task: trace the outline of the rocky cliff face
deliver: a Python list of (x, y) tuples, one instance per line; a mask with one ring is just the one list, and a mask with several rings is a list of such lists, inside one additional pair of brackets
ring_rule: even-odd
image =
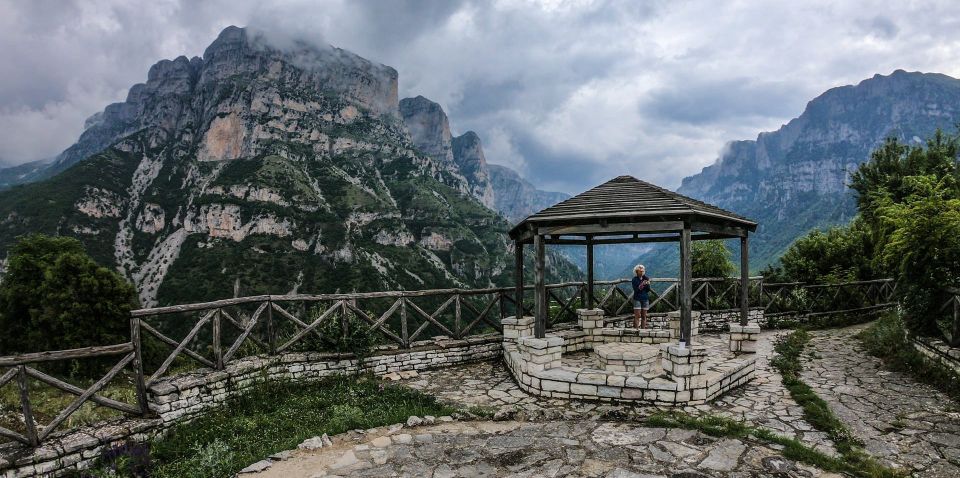
[(538, 189), (512, 169), (497, 165), (489, 165), (489, 172), (494, 192), (495, 208), (512, 222), (517, 222), (532, 214), (566, 199), (570, 196), (564, 193), (543, 191)]
[(870, 157), (870, 153), (888, 136), (895, 136), (906, 142), (923, 141), (938, 128), (953, 129), (960, 120), (960, 80), (939, 74), (910, 73), (899, 70), (888, 76), (877, 75), (856, 85), (833, 88), (811, 101), (801, 115), (776, 131), (762, 133), (753, 141), (737, 141), (730, 144), (716, 163), (703, 169), (701, 173), (684, 179), (678, 192), (722, 206), (760, 221), (760, 226), (752, 247), (752, 264), (756, 267), (776, 259), (794, 239), (812, 229), (846, 222), (855, 214), (854, 199), (846, 186), (849, 174)]
[(440, 105), (422, 96), (407, 98), (400, 101), (400, 113), (413, 142), (418, 149), (441, 164), (453, 164), (454, 173), (462, 176), (468, 186), (465, 192), (478, 199), (482, 204), (499, 212), (511, 222), (517, 222), (542, 209), (568, 198), (568, 194), (542, 191), (508, 167), (487, 163), (480, 138), (475, 132), (469, 131), (458, 137), (452, 137), (448, 118)]
[(241, 294), (311, 291), (412, 289), (509, 283), (511, 271), (505, 221), (466, 193), (474, 188), (453, 162), (420, 153), (400, 118), (396, 71), (336, 48), (316, 48), (301, 43), (280, 50), (255, 33), (231, 26), (199, 58), (163, 60), (150, 69), (147, 82), (132, 87), (125, 102), (114, 104), (92, 118), (80, 139), (56, 159), (48, 180), (12, 188), (0, 194), (0, 247), (6, 247), (20, 234), (33, 231), (77, 236), (100, 262), (113, 264), (137, 285), (143, 305), (216, 299)]

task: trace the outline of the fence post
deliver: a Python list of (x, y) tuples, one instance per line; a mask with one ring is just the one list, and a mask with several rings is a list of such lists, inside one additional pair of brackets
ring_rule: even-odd
[(18, 368), (17, 382), (19, 387), (21, 406), (25, 424), (26, 436), (32, 446), (37, 447), (39, 442), (36, 426), (29, 397), (28, 379), (25, 365), (21, 364)]
[(409, 337), (407, 315), (407, 300), (404, 296), (400, 299), (401, 301), (401, 336), (404, 347), (409, 347)]
[(960, 300), (957, 295), (954, 294), (952, 297), (953, 303), (953, 329), (951, 339), (951, 346), (956, 346), (960, 345)]
[(216, 369), (219, 370), (223, 370), (223, 358), (221, 340), (221, 328), (222, 308), (218, 308), (216, 313), (213, 318), (212, 323), (212, 343)]
[(273, 307), (272, 300), (268, 299), (267, 304), (267, 328), (269, 355), (276, 355), (276, 335), (274, 326), (273, 313)]
[(133, 368), (136, 375), (135, 380), (137, 402), (142, 415), (146, 415), (149, 411), (147, 403), (145, 379), (143, 369), (143, 360), (141, 334), (141, 319), (138, 317), (131, 317), (131, 340), (134, 350), (134, 359), (132, 363)]
[(461, 302), (461, 296), (458, 292), (455, 296), (454, 338), (459, 340), (461, 337), (461, 321), (462, 317)]
[(500, 320), (501, 324), (506, 317), (506, 305), (504, 301), (504, 295), (505, 295), (503, 291), (499, 291), (497, 294), (498, 305), (499, 307)]

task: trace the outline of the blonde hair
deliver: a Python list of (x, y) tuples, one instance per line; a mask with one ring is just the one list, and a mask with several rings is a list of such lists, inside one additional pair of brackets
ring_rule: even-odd
[(639, 264), (635, 266), (633, 270), (635, 274), (637, 274), (639, 270), (644, 269), (645, 271), (645, 269), (644, 265), (640, 264)]

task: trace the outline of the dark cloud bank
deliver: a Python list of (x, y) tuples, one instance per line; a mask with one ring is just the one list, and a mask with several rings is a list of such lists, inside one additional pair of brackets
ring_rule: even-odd
[(444, 105), (458, 134), (472, 128), (482, 136), (489, 161), (515, 167), (540, 187), (574, 193), (617, 174), (633, 174), (669, 187), (713, 161), (727, 140), (754, 138), (759, 131), (774, 129), (802, 111), (804, 103), (826, 89), (897, 69), (936, 71), (958, 77), (960, 11), (950, 2), (902, 5), (877, 2), (804, 2), (774, 6), (762, 1), (723, 5), (719, 2), (403, 1), (291, 1), (276, 5), (249, 0), (135, 2), (81, 1), (0, 2), (0, 163), (13, 164), (54, 156), (80, 136), (86, 117), (125, 97), (127, 88), (144, 80), (149, 66), (161, 58), (199, 55), (224, 27), (232, 24), (261, 29), (276, 43), (298, 39), (340, 47), (399, 70), (402, 96), (424, 95)]

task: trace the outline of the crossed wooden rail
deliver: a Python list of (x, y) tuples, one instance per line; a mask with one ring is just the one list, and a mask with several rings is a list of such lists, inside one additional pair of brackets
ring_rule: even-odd
[[(12, 367), (0, 376), (0, 387), (15, 379), (19, 390), (20, 407), (24, 420), (25, 433), (20, 433), (0, 426), (0, 435), (30, 446), (36, 446), (61, 425), (85, 403), (89, 401), (132, 415), (141, 415), (146, 409), (146, 399), (142, 385), (142, 364), (138, 348), (131, 342), (115, 345), (90, 347), (50, 352), (30, 353), (4, 357), (0, 357), (0, 369)], [(122, 355), (122, 359), (118, 362), (102, 377), (86, 389), (81, 388), (49, 375), (30, 366), (37, 363), (107, 356)], [(36, 421), (29, 396), (29, 377), (78, 397), (74, 400), (46, 425), (39, 425)], [(105, 397), (98, 394), (115, 376), (130, 364), (138, 376), (138, 404), (135, 406)]]

